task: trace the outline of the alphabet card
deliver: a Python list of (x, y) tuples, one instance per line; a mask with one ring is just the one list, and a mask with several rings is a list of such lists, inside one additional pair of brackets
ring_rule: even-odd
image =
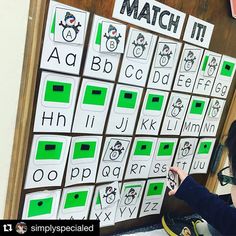
[(190, 95), (179, 93), (171, 93), (167, 107), (166, 112), (164, 117), (161, 131), (161, 135), (179, 135), (181, 130), (181, 129), (185, 116), (188, 106), (190, 98)]
[(73, 126), (73, 133), (84, 133), (103, 134), (104, 126), (111, 98), (113, 87), (113, 83), (93, 81), (93, 80), (83, 79), (78, 101), (77, 104), (75, 116)]
[(53, 73), (46, 72), (42, 72), (39, 90), (36, 111), (34, 126), (34, 132), (69, 132), (71, 131), (73, 115), (75, 107), (75, 103), (78, 89), (79, 77), (75, 77)]
[(26, 194), (25, 197), (23, 210), (22, 217), (23, 220), (43, 220), (50, 219), (54, 220), (57, 219), (57, 213), (60, 199), (61, 191), (62, 190), (55, 190), (51, 191), (42, 191), (30, 193)]
[(89, 19), (89, 12), (85, 11), (72, 7), (59, 3), (55, 1), (50, 1), (45, 32), (42, 54), (41, 59), (41, 63), (40, 68), (55, 71), (72, 74), (79, 75), (82, 56), (86, 32)]
[(218, 71), (221, 59), (221, 54), (220, 54), (206, 50), (205, 50), (204, 54), (199, 70), (194, 87), (193, 93), (205, 95), (210, 95), (215, 79), (217, 72)]
[(134, 28), (130, 28), (125, 51), (120, 72), (118, 81), (121, 83), (131, 84), (132, 85), (145, 86), (154, 50), (156, 44), (157, 36), (143, 31), (138, 30)]
[(171, 190), (177, 190), (179, 186), (179, 178), (178, 174), (174, 172), (171, 170), (169, 170), (167, 176), (167, 181), (166, 181), (168, 189)]
[(116, 213), (116, 222), (119, 222), (132, 219), (137, 218), (138, 212), (142, 197), (145, 183), (145, 181), (134, 181), (132, 182), (125, 182), (122, 187), (121, 195), (121, 199), (119, 202)]
[(227, 101), (220, 99), (216, 98), (212, 98), (210, 101), (210, 103), (206, 113), (205, 119), (204, 119), (200, 134), (200, 136), (216, 136), (218, 128), (220, 121), (224, 108), (225, 102)]
[(220, 65), (215, 81), (211, 94), (211, 96), (221, 98), (227, 98), (228, 93), (231, 85), (232, 80), (234, 77), (235, 72), (236, 68), (236, 58), (228, 57), (230, 56), (223, 55), (221, 61)]
[(126, 161), (129, 153), (131, 140), (131, 137), (106, 137), (105, 143), (103, 146), (103, 152), (98, 171), (97, 178), (96, 182), (98, 183), (114, 181), (121, 181), (123, 177), (124, 171), (126, 165)]
[(160, 214), (161, 209), (163, 200), (165, 195), (166, 185), (166, 179), (164, 178), (159, 178), (155, 179), (148, 179), (145, 188), (145, 190), (143, 199), (140, 212), (139, 217), (141, 217), (149, 215)]
[(67, 136), (47, 135), (34, 135), (31, 149), (29, 162), (26, 176), (25, 185), (25, 189), (42, 187), (57, 186), (61, 185), (65, 167), (67, 158), (68, 156), (71, 138)]
[(89, 219), (88, 218), (89, 209), (91, 204), (93, 192), (94, 190), (94, 186), (86, 186), (82, 185), (84, 186), (79, 186), (67, 188), (64, 188), (63, 190), (61, 199), (58, 214), (58, 219), (83, 220)]
[(159, 132), (160, 127), (167, 101), (169, 93), (167, 92), (155, 90), (147, 89), (144, 101), (139, 119), (138, 125), (136, 130), (136, 134), (138, 134), (157, 135)]
[(171, 88), (175, 73), (182, 45), (182, 43), (172, 40), (160, 37), (159, 38), (156, 49), (155, 54), (155, 56), (152, 65), (150, 75), (149, 74), (148, 88), (151, 88), (165, 90), (170, 90)]
[(125, 179), (139, 179), (148, 178), (148, 176), (152, 161), (154, 153), (156, 142), (156, 138), (144, 137), (136, 137), (134, 140), (132, 149), (126, 171)]
[(207, 108), (209, 102), (209, 98), (203, 97), (192, 96), (188, 110), (186, 116), (183, 126), (181, 136), (199, 136), (203, 120), (204, 119)]
[(93, 19), (93, 23), (88, 48), (83, 75), (85, 76), (112, 81), (114, 81), (116, 77), (119, 62), (121, 53), (123, 50), (125, 39), (126, 26), (118, 22), (113, 21), (109, 19), (94, 15)]
[(179, 142), (178, 148), (176, 153), (175, 158), (173, 165), (178, 167), (185, 171), (187, 173), (189, 172), (194, 154), (197, 146), (198, 140), (198, 138), (181, 138)]
[(77, 137), (73, 137), (72, 140), (69, 157), (66, 176), (65, 186), (75, 185), (73, 184), (95, 183), (95, 179), (97, 171), (97, 167), (99, 159), (101, 144), (102, 137), (98, 136), (81, 136)]
[(132, 135), (134, 131), (134, 128), (137, 115), (140, 103), (140, 101), (143, 89), (142, 88), (124, 85), (118, 84), (116, 87), (115, 95), (114, 95), (112, 107), (110, 113), (109, 121), (107, 127), (106, 133), (109, 134), (115, 134)]
[(192, 45), (186, 44), (185, 43), (182, 53), (177, 72), (176, 76), (174, 81), (173, 90), (178, 91), (189, 93), (191, 93), (193, 89), (195, 81), (197, 75), (201, 60), (203, 52), (203, 49)]
[(214, 138), (203, 138), (199, 140), (199, 141), (195, 155), (191, 166), (190, 173), (191, 174), (200, 173), (205, 174), (203, 173), (207, 173), (207, 171), (211, 157), (216, 139)]
[(154, 155), (152, 161), (151, 166), (148, 177), (166, 177), (168, 169), (170, 167), (174, 157), (177, 144), (178, 140), (177, 138), (158, 138), (154, 153)]

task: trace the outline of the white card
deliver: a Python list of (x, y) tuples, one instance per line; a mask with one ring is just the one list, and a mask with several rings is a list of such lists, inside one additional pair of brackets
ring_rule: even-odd
[(60, 199), (61, 191), (62, 190), (52, 190), (50, 191), (40, 191), (26, 194), (25, 197), (23, 210), (22, 217), (23, 220), (43, 220), (50, 219), (54, 220), (57, 219), (57, 213)]
[(176, 190), (179, 186), (179, 181), (178, 177), (179, 178), (177, 173), (174, 172), (170, 170), (168, 171), (167, 180), (167, 187), (171, 190)]
[(48, 135), (34, 135), (32, 144), (31, 149), (29, 162), (27, 170), (26, 178), (25, 183), (25, 189), (42, 187), (57, 186), (61, 185), (65, 167), (71, 141), (71, 137), (66, 136)]
[(37, 102), (36, 112), (34, 126), (34, 132), (48, 132), (50, 129), (50, 132), (69, 132), (71, 131), (73, 116), (78, 88), (80, 77), (72, 77), (67, 75), (55, 74), (57, 73), (42, 72), (39, 90)]
[(164, 113), (169, 93), (167, 92), (155, 90), (147, 89), (140, 116), (139, 119), (138, 125), (136, 130), (136, 134), (138, 134), (157, 135), (159, 132), (161, 123)]
[(182, 43), (172, 40), (160, 37), (158, 41), (154, 59), (152, 64), (151, 71), (149, 77), (148, 84), (148, 88), (160, 89), (165, 90), (170, 90), (173, 82), (179, 56), (182, 45)]
[(132, 28), (130, 28), (129, 34), (123, 59), (118, 81), (122, 83), (126, 83), (132, 85), (145, 86), (154, 50), (156, 44), (157, 36), (149, 33)]
[(90, 183), (94, 183), (96, 175), (100, 152), (102, 136), (80, 136), (78, 137), (73, 137), (72, 139), (69, 157), (69, 161), (68, 161), (66, 177), (65, 186), (69, 186), (75, 184)]
[(113, 87), (113, 83), (93, 81), (93, 80), (83, 79), (82, 85), (80, 91), (79, 98), (77, 104), (75, 116), (73, 124), (73, 132), (78, 133), (83, 133), (102, 134), (104, 129), (105, 122), (111, 98)]
[(113, 134), (132, 135), (134, 131), (134, 128), (138, 111), (140, 103), (140, 101), (143, 89), (142, 88), (124, 85), (118, 84), (116, 88), (115, 94), (113, 100), (112, 108), (111, 108), (109, 120), (106, 132), (108, 134)]

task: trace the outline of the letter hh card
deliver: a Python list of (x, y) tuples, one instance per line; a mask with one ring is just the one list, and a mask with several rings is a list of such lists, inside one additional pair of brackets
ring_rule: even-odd
[(187, 44), (185, 44), (182, 53), (178, 68), (177, 73), (175, 77), (173, 88), (173, 90), (178, 91), (189, 93), (191, 93), (193, 89), (195, 81), (197, 75), (201, 60), (203, 52), (203, 49), (198, 47)]
[(199, 141), (195, 155), (191, 166), (190, 173), (191, 174), (196, 174), (194, 173), (201, 174), (207, 173), (207, 171), (210, 161), (213, 150), (215, 143), (216, 138), (203, 138), (199, 140)]
[(133, 145), (128, 164), (126, 171), (125, 179), (140, 179), (147, 178), (148, 176), (152, 161), (154, 153), (157, 138), (143, 137), (136, 137), (133, 143)]
[(211, 96), (221, 98), (227, 98), (228, 93), (231, 85), (232, 80), (233, 80), (236, 68), (236, 58), (228, 57), (230, 56), (223, 55), (221, 61), (220, 65), (215, 81), (211, 94)]
[(104, 129), (105, 122), (111, 98), (113, 87), (113, 83), (93, 81), (93, 80), (83, 79), (83, 80), (77, 104), (75, 116), (73, 124), (73, 133), (85, 133), (102, 134)]
[(131, 182), (125, 182), (122, 187), (121, 195), (121, 199), (119, 202), (118, 207), (116, 213), (116, 222), (119, 222), (132, 219), (137, 218), (138, 213), (140, 205), (145, 183), (145, 181), (135, 181)]
[(76, 98), (78, 89), (79, 77), (72, 77), (67, 75), (55, 74), (57, 73), (42, 72), (39, 90), (37, 102), (36, 112), (34, 126), (34, 132), (70, 132), (71, 130)]
[(172, 162), (174, 157), (177, 144), (178, 140), (177, 138), (158, 138), (153, 157), (150, 170), (149, 172), (149, 176), (147, 177), (166, 177), (167, 173)]
[(154, 50), (156, 44), (157, 36), (149, 33), (132, 28), (130, 28), (129, 34), (125, 51), (119, 76), (119, 82), (128, 84), (141, 86), (145, 86), (153, 54)]
[(136, 134), (138, 134), (157, 135), (159, 132), (160, 127), (161, 123), (164, 113), (169, 93), (167, 92), (155, 90), (147, 89), (140, 116), (139, 119), (138, 125), (136, 130)]
[(142, 199), (141, 210), (139, 216), (140, 217), (146, 216), (149, 215), (160, 214), (161, 209), (163, 200), (165, 195), (166, 185), (166, 179), (164, 178), (158, 178), (156, 179), (148, 179), (146, 183), (143, 200)]
[(205, 95), (210, 95), (215, 79), (216, 75), (220, 65), (221, 58), (221, 54), (216, 53), (211, 51), (205, 50), (204, 54), (195, 83), (193, 93)]
[(179, 93), (171, 93), (167, 107), (166, 112), (164, 117), (161, 131), (161, 135), (179, 135), (181, 130), (182, 126), (185, 116), (188, 106), (190, 98), (190, 95)]
[(34, 135), (31, 149), (29, 162), (26, 176), (25, 185), (25, 189), (42, 187), (57, 186), (61, 185), (65, 167), (67, 158), (68, 156), (71, 139), (72, 138), (67, 136), (47, 135)]
[(200, 136), (216, 136), (218, 128), (220, 121), (224, 108), (225, 102), (227, 101), (220, 99), (216, 98), (212, 98), (210, 102), (209, 106), (206, 113), (205, 119), (204, 119), (200, 134)]
[(68, 188), (64, 188), (63, 190), (58, 213), (58, 219), (83, 220), (84, 220), (88, 219), (88, 215), (90, 206), (91, 204), (94, 187), (95, 186), (86, 186), (82, 185), (84, 186), (79, 186)]
[(182, 129), (181, 136), (199, 136), (199, 135), (203, 121), (207, 108), (209, 102), (209, 98), (202, 97), (192, 96), (190, 103)]
[(25, 197), (23, 210), (22, 217), (23, 220), (43, 220), (50, 219), (54, 220), (57, 219), (57, 213), (60, 199), (61, 191), (62, 190), (55, 190), (51, 191), (42, 191), (30, 193), (26, 194)]
[(54, 1), (50, 1), (45, 32), (42, 54), (41, 59), (41, 63), (40, 67), (44, 69), (79, 75), (82, 56), (85, 39), (89, 17), (89, 12), (85, 11), (59, 3)]
[(115, 94), (113, 100), (112, 108), (111, 108), (109, 120), (106, 132), (108, 134), (113, 134), (132, 135), (134, 131), (134, 128), (140, 103), (140, 101), (143, 89), (142, 88), (124, 85), (118, 84), (116, 88)]
[(178, 167), (185, 171), (187, 173), (189, 172), (194, 154), (197, 146), (198, 138), (183, 138), (181, 139), (180, 139), (177, 151), (173, 165)]
[(88, 48), (83, 75), (86, 76), (105, 80), (114, 81), (116, 77), (119, 62), (121, 53), (123, 53), (125, 41), (126, 25), (113, 21), (109, 19), (94, 15), (93, 19), (93, 23)]
[(172, 40), (165, 38), (160, 37), (158, 41), (157, 47), (155, 52), (155, 56), (152, 64), (151, 71), (149, 77), (148, 84), (148, 88), (160, 89), (165, 90), (170, 90), (172, 85), (177, 65), (182, 45), (182, 43)]
[(124, 171), (126, 165), (126, 161), (129, 153), (131, 140), (131, 137), (106, 137), (106, 138), (100, 163), (96, 182), (98, 183), (114, 181), (121, 181), (123, 177)]
[(70, 151), (68, 164), (67, 165), (67, 169), (65, 186), (75, 185), (73, 184), (95, 183), (95, 181), (100, 152), (102, 136), (80, 136), (78, 137), (73, 137), (72, 139)]

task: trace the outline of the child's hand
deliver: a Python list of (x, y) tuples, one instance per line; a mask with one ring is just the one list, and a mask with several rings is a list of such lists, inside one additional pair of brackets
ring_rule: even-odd
[[(188, 175), (188, 174), (181, 169), (177, 167), (170, 167), (170, 170), (175, 173), (178, 174), (179, 177), (181, 182), (180, 185)], [(170, 196), (174, 195), (178, 189), (179, 188), (169, 191), (169, 194), (168, 192), (169, 196)]]

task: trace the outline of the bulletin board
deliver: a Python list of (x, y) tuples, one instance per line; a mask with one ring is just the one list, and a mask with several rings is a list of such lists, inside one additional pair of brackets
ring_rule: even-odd
[[(234, 43), (236, 39), (236, 24), (230, 17), (227, 1), (205, 1), (201, 4), (197, 1), (145, 1), (91, 0), (89, 1), (38, 1), (31, 3), (30, 12), (31, 20), (28, 26), (25, 60), (15, 140), (6, 211), (5, 218), (42, 219), (52, 218), (69, 219), (95, 219), (99, 217), (104, 235), (156, 223), (160, 218), (160, 214), (171, 209), (178, 211), (182, 203), (165, 196), (168, 179), (168, 169), (170, 165), (177, 165), (194, 176), (200, 183), (205, 184), (210, 174), (218, 143), (221, 139), (222, 128), (228, 112), (235, 85), (234, 76), (236, 65)], [(152, 7), (152, 18), (147, 14), (150, 10), (145, 3)], [(160, 13), (158, 19), (154, 15)], [(148, 23), (143, 25), (142, 19)]]

